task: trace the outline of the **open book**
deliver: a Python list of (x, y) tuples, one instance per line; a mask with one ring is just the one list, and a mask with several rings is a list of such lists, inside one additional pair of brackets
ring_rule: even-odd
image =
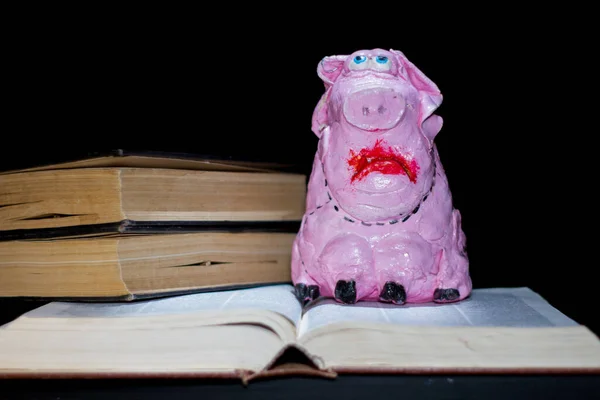
[(53, 302), (31, 311), (0, 328), (0, 377), (157, 376), (239, 377), (246, 382), (256, 377), (300, 373), (334, 377), (340, 373), (538, 373), (542, 372), (579, 373), (600, 373), (600, 341), (595, 334), (558, 311), (537, 294), (526, 288), (475, 289), (470, 298), (455, 304), (429, 304), (397, 306), (378, 303), (339, 304), (329, 299), (322, 299), (303, 309), (294, 296), (292, 286), (284, 284), (262, 287), (187, 295), (128, 303), (87, 303)]

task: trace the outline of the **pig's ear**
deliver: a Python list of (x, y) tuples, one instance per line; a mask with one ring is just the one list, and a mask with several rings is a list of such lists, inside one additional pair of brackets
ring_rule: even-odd
[(345, 61), (347, 57), (345, 54), (340, 56), (332, 56), (324, 57), (319, 63), (317, 69), (318, 76), (322, 79), (327, 89), (337, 80), (343, 69)]
[(443, 97), (437, 85), (432, 81), (410, 61), (406, 57), (401, 51), (391, 49), (390, 52), (394, 54), (398, 65), (399, 73), (409, 80), (412, 85), (419, 91), (421, 102), (420, 123), (424, 122), (440, 105), (442, 103)]
[(317, 69), (318, 76), (321, 78), (325, 85), (326, 90), (315, 109), (312, 118), (312, 130), (319, 139), (321, 138), (323, 129), (326, 127), (327, 121), (327, 101), (331, 87), (343, 70), (344, 64), (347, 57), (345, 54), (340, 56), (332, 56), (324, 57), (319, 63)]

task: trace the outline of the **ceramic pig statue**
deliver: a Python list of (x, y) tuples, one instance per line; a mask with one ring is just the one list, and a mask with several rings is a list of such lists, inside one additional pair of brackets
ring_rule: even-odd
[(292, 249), (292, 277), (297, 298), (304, 303), (320, 297), (332, 297), (341, 303), (350, 304), (360, 301), (381, 301), (397, 304), (431, 302), (452, 302), (462, 300), (470, 294), (472, 288), (460, 212), (454, 208), (448, 182), (433, 140), (442, 127), (442, 118), (434, 113), (443, 98), (436, 85), (408, 60), (401, 51), (375, 49), (358, 51), (350, 55), (325, 57), (317, 67), (318, 76), (323, 80), (326, 90), (313, 113), (312, 128), (319, 141), (307, 188), (306, 211)]

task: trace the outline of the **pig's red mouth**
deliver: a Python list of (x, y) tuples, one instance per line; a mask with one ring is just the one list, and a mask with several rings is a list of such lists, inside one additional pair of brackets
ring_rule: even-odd
[(384, 148), (381, 140), (378, 140), (372, 148), (362, 149), (357, 153), (352, 150), (350, 152), (350, 157), (348, 161), (349, 166), (353, 169), (352, 182), (362, 179), (372, 172), (377, 172), (394, 175), (403, 174), (407, 176), (412, 183), (416, 183), (417, 173), (419, 168), (417, 163), (414, 159), (409, 161), (402, 155), (396, 152), (390, 147)]

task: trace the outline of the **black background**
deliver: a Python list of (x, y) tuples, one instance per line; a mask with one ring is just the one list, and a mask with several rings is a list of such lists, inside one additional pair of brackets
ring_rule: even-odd
[(243, 25), (228, 14), (201, 13), (146, 17), (143, 12), (122, 15), (116, 10), (100, 20), (86, 12), (69, 18), (47, 19), (42, 15), (15, 28), (9, 36), (10, 55), (4, 58), (8, 91), (0, 159), (2, 168), (13, 168), (108, 149), (176, 151), (296, 163), (308, 175), (318, 141), (310, 129), (312, 112), (324, 89), (316, 73), (317, 64), (325, 55), (346, 54), (364, 48), (399, 49), (440, 87), (445, 99), (438, 111), (445, 124), (436, 141), (457, 208), (462, 212), (474, 287), (529, 286), (569, 316), (599, 332), (596, 308), (598, 287), (595, 276), (598, 263), (594, 255), (598, 235), (595, 223), (594, 137), (597, 133), (594, 101), (596, 76), (589, 64), (591, 49), (586, 32), (575, 33), (562, 15), (524, 15), (519, 11), (505, 15), (491, 10), (454, 11), (457, 16), (441, 15), (434, 21), (426, 9), (404, 17), (401, 9), (379, 18), (364, 10), (346, 19), (336, 15), (334, 8), (316, 4), (305, 19), (291, 21), (295, 9), (277, 11), (264, 21), (238, 13)]

